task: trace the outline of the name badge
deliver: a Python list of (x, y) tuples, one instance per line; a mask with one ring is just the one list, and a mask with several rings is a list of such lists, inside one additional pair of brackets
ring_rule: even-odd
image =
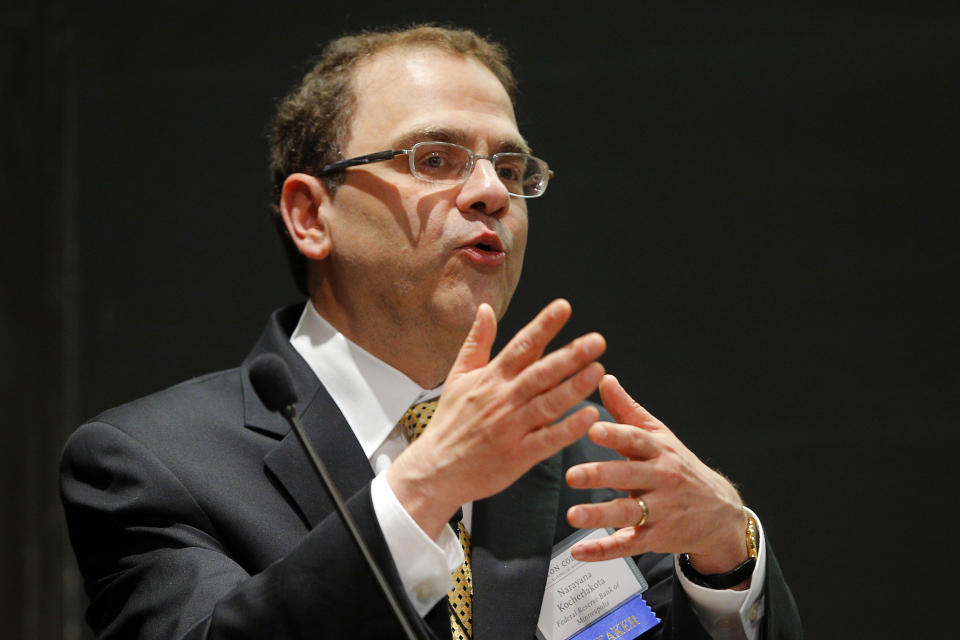
[(596, 529), (578, 532), (554, 546), (537, 629), (537, 639), (542, 640), (632, 640), (660, 622), (641, 596), (649, 586), (631, 557), (598, 562), (579, 562), (570, 555), (570, 548), (580, 540), (599, 539), (615, 531), (613, 529)]

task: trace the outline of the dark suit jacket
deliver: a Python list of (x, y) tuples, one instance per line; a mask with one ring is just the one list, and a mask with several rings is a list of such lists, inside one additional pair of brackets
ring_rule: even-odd
[[(264, 407), (250, 385), (247, 365), (257, 353), (276, 352), (289, 365), (300, 401), (296, 404), (310, 437), (345, 497), (362, 533), (409, 612), (413, 613), (374, 515), (370, 495), (371, 467), (348, 425), (315, 375), (287, 341), (303, 307), (299, 305), (276, 312), (242, 367), (201, 377), (104, 413), (76, 430), (67, 444), (62, 463), (62, 495), (72, 541), (91, 601), (86, 618), (100, 638), (203, 638), (256, 639), (357, 637), (390, 638), (402, 636), (377, 588), (326, 497), (297, 440), (284, 419)], [(561, 479), (567, 466), (612, 455), (584, 439), (535, 467), (502, 493), (475, 503), (472, 536), (475, 638), (482, 639), (533, 638), (552, 545), (573, 532), (565, 520), (566, 509), (576, 503), (609, 499), (609, 492), (571, 490)], [(651, 586), (645, 597), (664, 622), (650, 632), (651, 637), (705, 637), (674, 578), (671, 557), (648, 553), (636, 559)], [(766, 637), (799, 637), (799, 623), (791, 595), (770, 552), (766, 601)], [(444, 601), (426, 617), (439, 638), (449, 638)]]

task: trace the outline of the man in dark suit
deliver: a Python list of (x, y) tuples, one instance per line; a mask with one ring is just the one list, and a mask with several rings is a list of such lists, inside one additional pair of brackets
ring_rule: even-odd
[[(428, 27), (338, 39), (278, 110), (272, 148), (278, 221), (289, 244), (292, 267), (309, 300), (275, 314), (243, 367), (205, 376), (102, 414), (75, 432), (64, 454), (62, 487), (71, 536), (91, 599), (88, 621), (103, 638), (253, 638), (398, 637), (399, 630), (283, 418), (266, 410), (249, 383), (250, 358), (274, 352), (291, 368), (305, 425), (407, 613), (442, 637), (530, 638), (535, 632), (552, 546), (580, 528), (614, 527), (617, 532), (572, 547), (573, 557), (586, 561), (633, 556), (651, 586), (644, 596), (663, 621), (648, 633), (661, 637), (798, 637), (797, 612), (761, 529), (729, 481), (702, 463), (661, 423), (634, 402), (597, 361), (606, 347), (602, 335), (588, 334), (545, 356), (545, 349), (572, 312), (563, 299), (551, 303), (492, 358), (494, 335), (519, 279), (527, 233), (527, 199), (542, 195), (551, 174), (545, 162), (531, 155), (513, 116), (513, 81), (501, 48), (466, 32)], [(607, 413), (582, 401), (598, 387)]]

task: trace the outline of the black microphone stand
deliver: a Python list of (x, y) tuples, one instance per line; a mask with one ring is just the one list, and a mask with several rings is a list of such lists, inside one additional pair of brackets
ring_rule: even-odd
[[(296, 411), (297, 396), (289, 370), (282, 358), (273, 353), (262, 353), (253, 359), (249, 367), (249, 379), (260, 399), (268, 409), (281, 413), (289, 422), (314, 468), (329, 498), (347, 529), (351, 539), (365, 561), (384, 595), (407, 640), (423, 640), (402, 608), (397, 598), (365, 543), (339, 491), (318, 454), (308, 439)], [(436, 640), (435, 634), (428, 630), (429, 639)]]
[(410, 640), (422, 640), (406, 616), (390, 586), (362, 538), (358, 528), (331, 476), (307, 437), (293, 404), (289, 404), (281, 409), (281, 413), (289, 422), (317, 472), (327, 494), (344, 523), (356, 547), (363, 557), (377, 582), (394, 614), (404, 631), (406, 637)]

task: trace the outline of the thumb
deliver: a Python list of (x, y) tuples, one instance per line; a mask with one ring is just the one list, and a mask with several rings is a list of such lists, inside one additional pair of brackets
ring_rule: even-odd
[(484, 366), (489, 362), (491, 351), (497, 333), (497, 323), (495, 314), (491, 306), (486, 303), (480, 303), (472, 327), (461, 348), (448, 376), (448, 381), (453, 379), (457, 376)]
[(644, 428), (654, 428), (660, 424), (658, 420), (628, 394), (619, 382), (615, 376), (609, 374), (604, 376), (599, 385), (599, 389), (603, 405), (618, 422)]

